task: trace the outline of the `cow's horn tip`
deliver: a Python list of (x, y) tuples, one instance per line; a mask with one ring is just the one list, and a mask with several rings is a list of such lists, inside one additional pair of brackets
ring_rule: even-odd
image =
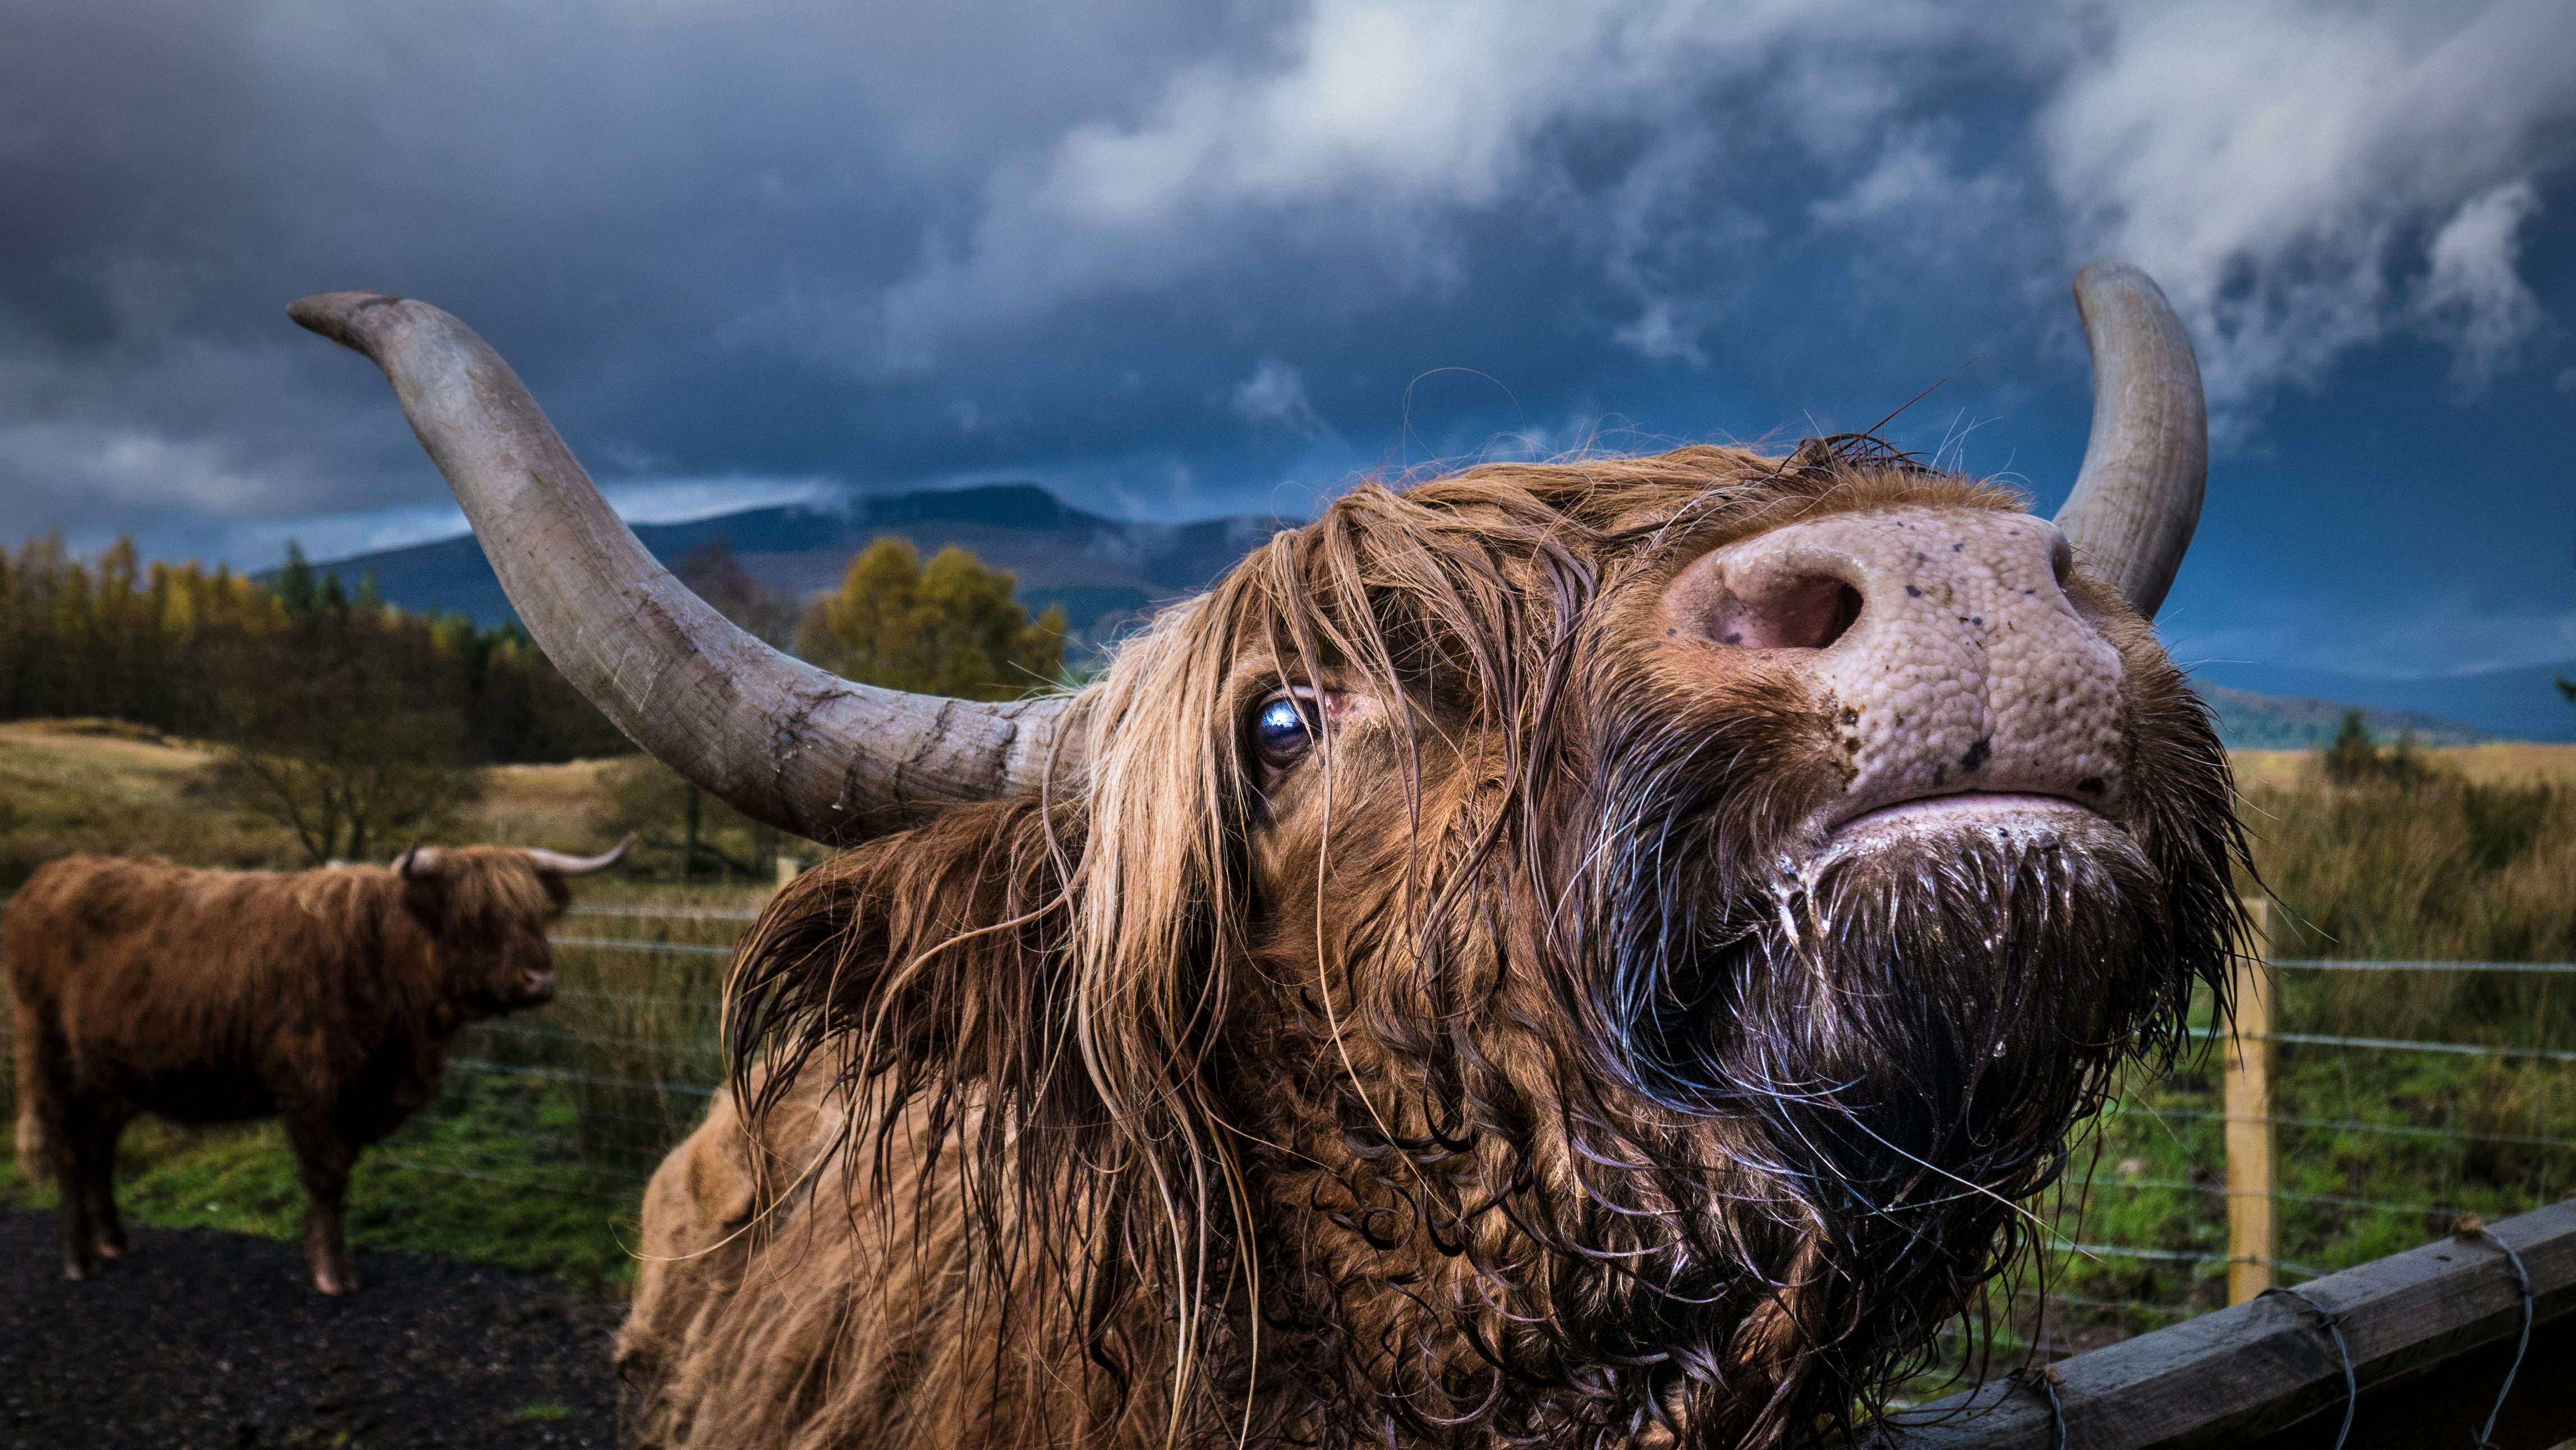
[(2073, 289), (2079, 300), (2115, 288), (2123, 287), (2150, 292), (2159, 302), (2165, 298), (2162, 287), (2143, 269), (2123, 258), (2100, 258), (2081, 269), (2076, 277)]
[(397, 296), (370, 291), (359, 290), (315, 294), (291, 303), (287, 310), (292, 320), (309, 330), (361, 353), (370, 351), (356, 321), (364, 311), (404, 300)]

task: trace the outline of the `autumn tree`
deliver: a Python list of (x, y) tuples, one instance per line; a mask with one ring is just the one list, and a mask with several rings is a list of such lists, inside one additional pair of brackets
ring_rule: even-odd
[(719, 880), (735, 874), (757, 882), (769, 881), (784, 833), (741, 814), (648, 755), (636, 755), (606, 766), (598, 775), (608, 803), (607, 824), (614, 831), (635, 835), (635, 846), (628, 856), (628, 868), (655, 874), (673, 870), (685, 882), (710, 873)]
[(0, 554), (0, 718), (106, 716), (189, 733), (204, 730), (209, 678), (200, 656), (208, 638), (280, 629), (290, 617), (273, 593), (223, 569), (141, 560), (130, 541), (122, 540), (91, 561), (71, 556), (56, 538), (29, 541), (12, 554)]
[(218, 680), (218, 735), (225, 745), (214, 783), (219, 794), (292, 830), (313, 862), (386, 855), (452, 824), (453, 813), (477, 795), (478, 779), (468, 767), (462, 664), (437, 648), (430, 629), (415, 619), (334, 611), (317, 600), (314, 610), (282, 629), (216, 641), (205, 663)]
[(847, 678), (888, 688), (971, 699), (1005, 700), (1057, 681), (1063, 668), (1065, 620), (1052, 606), (1033, 623), (1014, 597), (1014, 575), (985, 567), (972, 554), (951, 545), (924, 564), (912, 543), (897, 537), (883, 537), (853, 559), (838, 590), (810, 607), (797, 634), (798, 654)]
[(799, 630), (799, 612), (792, 598), (759, 584), (734, 554), (729, 540), (717, 538), (690, 550), (673, 567), (677, 578), (732, 623), (779, 649), (789, 647)]

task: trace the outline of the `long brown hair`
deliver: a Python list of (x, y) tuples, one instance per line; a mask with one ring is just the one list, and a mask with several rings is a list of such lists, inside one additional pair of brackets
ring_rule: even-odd
[[(2010, 1202), (2054, 1180), (2069, 1129), (2130, 1055), (2173, 1052), (2190, 983), (2221, 981), (2234, 927), (2226, 864), (2241, 853), (2215, 734), (2144, 626), (2107, 595), (2093, 600), (2128, 664), (2135, 851), (2081, 881), (2023, 858), (1982, 861), (2023, 931), (2001, 958), (1934, 962), (1959, 989), (1848, 1010), (1852, 1038), (1975, 1097), (1978, 1082), (2017, 1100), (2007, 1116), (1915, 1123), (1866, 1086), (1875, 1070), (1797, 1041), (1820, 960), (1860, 972), (1978, 906), (1941, 888), (1839, 879), (1784, 899), (1756, 859), (1785, 826), (1800, 739), (1782, 701), (1752, 691), (1683, 701), (1626, 651), (1637, 589), (1695, 552), (1821, 511), (1902, 505), (2016, 509), (2009, 493), (1844, 439), (1812, 441), (1785, 461), (1714, 447), (1556, 465), (1492, 465), (1401, 490), (1365, 483), (1125, 644), (1070, 717), (1085, 765), (1032, 799), (954, 808), (923, 828), (856, 849), (784, 890), (747, 940), (730, 993), (735, 1080), (755, 1124), (819, 1069), (848, 1108), (831, 1147), (880, 1236), (962, 1232), (975, 1342), (1003, 1361), (1014, 1321), (1070, 1326), (1059, 1371), (1095, 1382), (1095, 1415), (1184, 1437), (1265, 1433), (1296, 1441), (1618, 1439), (1652, 1429), (1771, 1442), (1879, 1393), (2022, 1243)], [(1359, 681), (1396, 715), (1394, 774), (1325, 829), (1279, 899), (1257, 899), (1248, 856), (1268, 809), (1247, 767), (1246, 713), (1267, 692), (1331, 673)], [(2061, 984), (2031, 965), (2073, 951), (2122, 966)], [(2055, 902), (2077, 888), (2115, 895), (2118, 920), (2080, 919)], [(1961, 1062), (1950, 1039), (2004, 1043), (2005, 1066)], [(1926, 1172), (1882, 1162), (1890, 1123)], [(2062, 1018), (2079, 1026), (2069, 1047), (2033, 1045)], [(1734, 1024), (1684, 1042), (1675, 1022)], [(1825, 1065), (1862, 1088), (1820, 1086)]]

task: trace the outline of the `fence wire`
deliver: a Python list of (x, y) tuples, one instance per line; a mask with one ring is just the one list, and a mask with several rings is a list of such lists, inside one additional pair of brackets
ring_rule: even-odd
[[(582, 903), (569, 909), (579, 924), (554, 939), (560, 987), (550, 1007), (468, 1028), (450, 1061), (448, 1090), (375, 1153), (413, 1169), (631, 1208), (660, 1159), (698, 1123), (724, 1079), (719, 997), (736, 934), (759, 914), (750, 908)], [(2281, 1168), (2273, 1195), (2281, 1227), (2274, 1267), (2291, 1280), (2312, 1278), (2437, 1237), (2460, 1212), (2499, 1218), (2552, 1201), (2576, 1181), (2576, 1095), (2565, 1071), (2576, 1050), (2548, 1043), (2276, 1029), (2275, 1110), (2265, 1119), (2278, 1136)], [(2166, 1077), (2130, 1081), (2079, 1150), (2065, 1183), (2037, 1210), (2051, 1226), (2032, 1272), (1994, 1288), (1979, 1352), (2052, 1359), (2222, 1307), (2227, 1263), (2223, 1131), (2228, 1120), (2216, 1090), (2225, 1037), (2204, 1006), (2199, 1036), (2212, 1046)], [(2285, 1020), (2329, 996), (2287, 984), (2356, 974), (2525, 983), (2542, 992), (2576, 963), (2283, 960)], [(2465, 1026), (2508, 1033), (2547, 1027), (2543, 1016), (2503, 1010)], [(12, 1045), (0, 1016), (0, 1053)]]
[[(2498, 1217), (2539, 1205), (2576, 1177), (2576, 1101), (2559, 1070), (2576, 1052), (2554, 1045), (2278, 1029), (2280, 1098), (2268, 1121), (2280, 1138), (2283, 1169), (2273, 1194), (2283, 1229), (2271, 1264), (2286, 1281), (2303, 1281), (2436, 1237), (2463, 1211)], [(2227, 1264), (2223, 1132), (2227, 1119), (2216, 1092), (2224, 1029), (2198, 1029), (2212, 1048), (2167, 1079), (2129, 1083), (2060, 1190), (2035, 1274), (1998, 1290), (1987, 1349), (2055, 1357), (2222, 1307)], [(651, 1024), (649, 1050), (679, 1069), (656, 1074), (561, 1056), (614, 1051), (605, 1024), (557, 1024), (551, 1036), (519, 1035), (519, 1054), (459, 1060), (460, 1072), (531, 1078), (581, 1094), (585, 1143), (573, 1148), (603, 1179), (640, 1185), (665, 1141), (656, 1132), (690, 1124), (722, 1078), (712, 994), (731, 943), (709, 939), (757, 916), (756, 911), (592, 906), (579, 931), (556, 940), (567, 963), (588, 963), (583, 986), (566, 988), (555, 1012), (626, 1014), (617, 1021)], [(2316, 1091), (2318, 1072), (2334, 1078), (2363, 1058), (2434, 1058), (2433, 1072), (2506, 1072), (2533, 1115), (2508, 1122), (2494, 1106), (2441, 1098), (2441, 1085), (2396, 1067), (2401, 1092), (2336, 1096)], [(2321, 981), (2335, 974), (2496, 974), (2539, 986), (2576, 964), (2291, 960), (2276, 966)], [(660, 985), (672, 973), (705, 984), (706, 997)], [(2400, 1158), (2425, 1170), (2409, 1179), (2376, 1170)], [(2467, 1164), (2466, 1155), (2504, 1156), (2508, 1163)], [(621, 916), (633, 935), (602, 935)], [(2339, 1169), (2341, 1181), (2317, 1182), (2318, 1172)], [(2402, 1180), (2422, 1191), (2389, 1191)]]

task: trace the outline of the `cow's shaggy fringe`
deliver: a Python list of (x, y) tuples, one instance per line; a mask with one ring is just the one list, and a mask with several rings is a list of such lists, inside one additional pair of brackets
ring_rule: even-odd
[[(2028, 1239), (2015, 1205), (2059, 1174), (2068, 1134), (2124, 1060), (2173, 1054), (2191, 982), (2221, 983), (2236, 923), (2226, 868), (2242, 852), (2215, 734), (2142, 622), (2079, 579), (2087, 607), (2124, 656), (2133, 799), (2126, 830), (2045, 848), (1997, 838), (1927, 871), (1831, 860), (1784, 876), (1778, 845), (1812, 799), (1814, 723), (1776, 682), (1684, 689), (1634, 645), (1661, 581), (1711, 545), (1819, 512), (1884, 505), (2016, 508), (2011, 496), (1848, 439), (1812, 441), (1785, 461), (1712, 447), (1570, 465), (1492, 465), (1401, 491), (1362, 485), (1131, 641), (1074, 706), (1085, 762), (1034, 799), (961, 808), (804, 875), (774, 902), (741, 953), (729, 1027), (744, 1125), (697, 1138), (656, 1183), (694, 1261), (652, 1266), (624, 1345), (645, 1438), (667, 1443), (1631, 1443), (1785, 1444), (1869, 1410)], [(1246, 715), (1285, 683), (1367, 694), (1396, 717), (1382, 756), (1323, 749), (1312, 781), (1271, 800), (1250, 763)], [(760, 1302), (701, 1308), (655, 1275), (737, 1288)], [(705, 1154), (758, 1144), (743, 1191)]]

